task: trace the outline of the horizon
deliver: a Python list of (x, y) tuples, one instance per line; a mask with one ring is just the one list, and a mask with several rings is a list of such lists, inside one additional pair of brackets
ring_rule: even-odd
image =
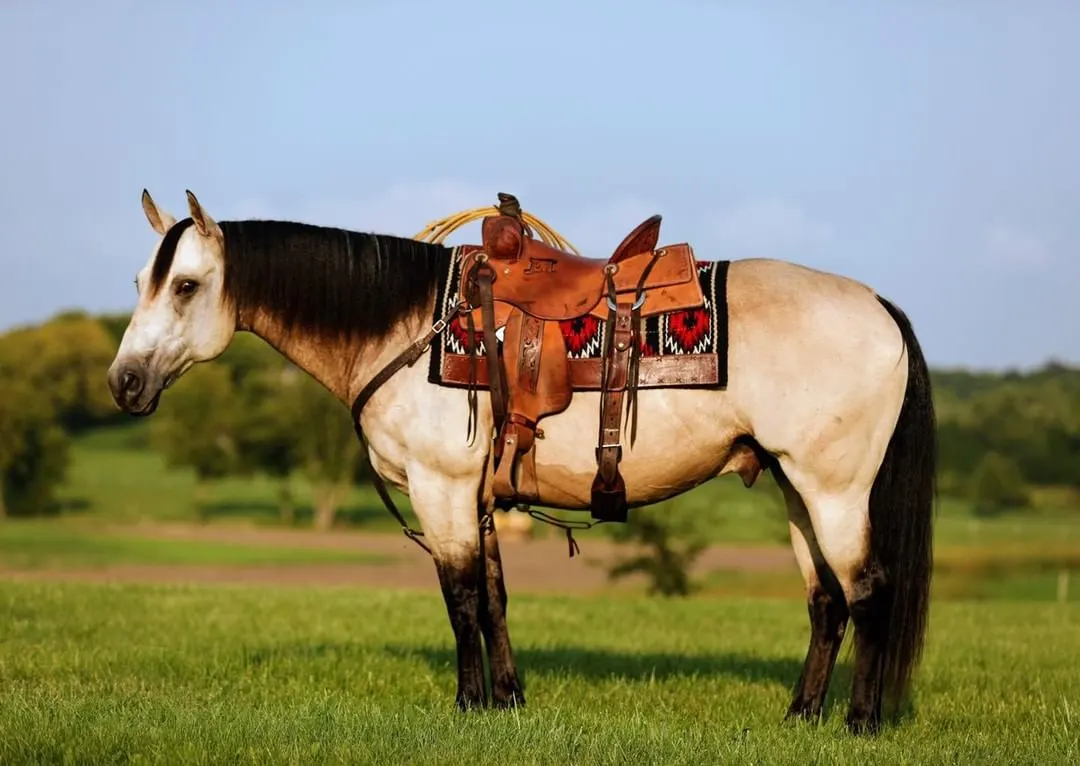
[[(1069, 33), (1080, 23), (1080, 6), (1038, 2), (1022, 8), (960, 2), (941, 8), (670, 3), (660, 15), (644, 2), (600, 3), (583, 10), (558, 0), (536, 16), (523, 7), (492, 15), (486, 5), (417, 2), (322, 9), (256, 5), (247, 0), (205, 14), (197, 1), (178, 8), (81, 7), (60, 12), (29, 4), (0, 6), (0, 62), (18, 74), (0, 86), (18, 116), (0, 124), (0, 163), (5, 168), (0, 225), (0, 330), (39, 323), (68, 310), (122, 315), (133, 307), (131, 277), (149, 256), (156, 239), (138, 204), (143, 187), (178, 219), (187, 215), (183, 189), (190, 188), (216, 219), (276, 218), (411, 237), (434, 218), (496, 202), (496, 192), (509, 192), (588, 255), (606, 256), (629, 230), (654, 212), (664, 216), (661, 242), (690, 242), (700, 259), (778, 258), (859, 279), (908, 313), (933, 369), (984, 372), (1030, 371), (1051, 364), (1080, 367), (1080, 261), (1071, 255), (1080, 230), (1080, 152), (1071, 127), (1080, 122), (1080, 101), (1064, 98), (1080, 60)], [(450, 237), (450, 244), (477, 239), (476, 223)], [(530, 53), (530, 40), (552, 52)]]

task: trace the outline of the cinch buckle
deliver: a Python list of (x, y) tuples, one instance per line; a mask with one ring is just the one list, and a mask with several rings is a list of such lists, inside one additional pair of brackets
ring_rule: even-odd
[(466, 313), (470, 308), (468, 302), (462, 299), (459, 299), (457, 306), (445, 316), (436, 321), (431, 327), (431, 331), (436, 335), (441, 334), (448, 326), (454, 315), (461, 313)]

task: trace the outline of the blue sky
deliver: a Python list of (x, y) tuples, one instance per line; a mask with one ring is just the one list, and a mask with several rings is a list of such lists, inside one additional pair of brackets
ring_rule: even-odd
[[(1080, 363), (1080, 104), (1075, 78), (1080, 69), (1080, 4), (1061, 2), (689, 2), (492, 3), (277, 1), (140, 3), (25, 0), (0, 5), (0, 96), (4, 105), (0, 131), (0, 328), (45, 318), (61, 309), (128, 310), (134, 301), (132, 278), (156, 241), (138, 205), (143, 186), (179, 217), (189, 187), (216, 218), (278, 217), (407, 235), (449, 212), (494, 202), (496, 191), (510, 191), (583, 250), (605, 256), (628, 230), (654, 211), (665, 216), (663, 241), (691, 241), (702, 258), (778, 257), (853, 276), (895, 300), (911, 315), (933, 365), (1032, 366), (1051, 358)], [(473, 227), (455, 241), (476, 239)]]

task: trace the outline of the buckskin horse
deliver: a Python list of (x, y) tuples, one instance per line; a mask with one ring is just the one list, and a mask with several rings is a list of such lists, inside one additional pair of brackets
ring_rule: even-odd
[[(491, 665), (490, 703), (501, 708), (525, 703), (506, 624), (506, 591), (491, 511), (518, 503), (592, 512), (594, 517), (620, 522), (629, 509), (668, 499), (721, 474), (738, 473), (749, 486), (762, 470), (771, 470), (786, 499), (792, 547), (806, 585), (811, 639), (787, 718), (818, 719), (849, 618), (854, 626), (853, 689), (845, 724), (855, 734), (879, 731), (884, 700), (899, 701), (908, 689), (925, 641), (931, 575), (936, 436), (927, 364), (908, 319), (900, 309), (857, 281), (778, 260), (696, 261), (688, 244), (657, 247), (659, 215), (638, 226), (607, 260), (583, 257), (535, 240), (509, 194), (484, 222), (482, 245), (456, 246), (284, 221), (215, 221), (188, 191), (189, 217), (177, 222), (143, 190), (142, 209), (160, 240), (136, 279), (138, 301), (107, 376), (114, 400), (128, 414), (150, 416), (167, 388), (193, 365), (219, 356), (238, 330), (257, 334), (351, 408), (377, 478), (408, 494), (435, 566), (456, 641), (458, 672), (456, 702), (463, 709), (489, 704), (481, 636)], [(706, 337), (689, 327), (691, 317), (712, 327)], [(622, 439), (623, 410), (631, 439)]]

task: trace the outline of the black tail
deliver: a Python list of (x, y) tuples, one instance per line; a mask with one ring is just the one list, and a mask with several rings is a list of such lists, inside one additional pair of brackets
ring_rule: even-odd
[(906, 693), (913, 673), (920, 660), (928, 621), (928, 611), (933, 562), (932, 540), (934, 507), (936, 495), (937, 444), (936, 423), (928, 367), (909, 320), (904, 312), (880, 296), (880, 302), (899, 327), (908, 356), (908, 380), (904, 399), (897, 423), (870, 494), (869, 511), (872, 553), (886, 572), (893, 596), (883, 660), (884, 696), (898, 703)]

